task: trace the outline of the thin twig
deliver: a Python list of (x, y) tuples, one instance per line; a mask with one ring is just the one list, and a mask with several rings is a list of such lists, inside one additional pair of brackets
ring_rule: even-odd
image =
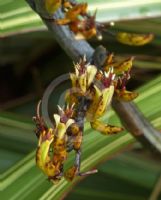
[[(149, 123), (138, 109), (134, 103), (126, 103), (114, 100), (112, 105), (115, 110), (119, 116), (121, 120), (129, 132), (146, 147), (153, 152), (158, 154), (161, 158), (161, 136), (160, 132), (156, 131), (153, 126)], [(83, 40), (75, 40), (73, 33), (70, 31), (68, 26), (61, 26), (57, 25), (53, 22), (51, 20), (47, 20), (43, 19), (44, 22), (47, 26), (49, 30), (53, 32), (53, 35), (55, 39), (60, 45), (70, 58), (75, 61), (79, 61), (80, 57), (86, 56), (88, 61), (94, 60), (94, 64), (99, 68), (107, 54), (105, 48), (96, 49), (96, 51), (91, 47), (87, 41)], [(43, 0), (25, 0), (29, 3), (33, 10), (43, 17), (48, 15), (45, 10), (43, 6)], [(55, 19), (63, 17), (63, 12), (59, 9), (53, 17)]]

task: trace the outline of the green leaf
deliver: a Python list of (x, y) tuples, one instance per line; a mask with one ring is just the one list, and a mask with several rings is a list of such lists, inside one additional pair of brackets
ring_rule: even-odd
[(142, 200), (149, 199), (152, 189), (156, 182), (161, 171), (160, 166), (160, 162), (155, 161), (150, 158), (148, 158), (142, 153), (126, 152), (126, 153), (119, 155), (114, 159), (107, 161), (98, 168), (99, 173), (89, 177), (82, 182), (79, 183), (74, 189), (66, 198), (66, 200), (71, 199), (69, 200), (78, 199), (85, 200), (89, 198), (92, 199), (98, 199), (104, 200), (108, 199), (113, 200)]

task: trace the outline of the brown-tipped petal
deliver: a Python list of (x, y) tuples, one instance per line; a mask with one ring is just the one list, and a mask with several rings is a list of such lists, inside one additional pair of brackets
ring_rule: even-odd
[(70, 127), (71, 134), (74, 136), (78, 135), (78, 134), (80, 130), (80, 129), (77, 123), (73, 123)]
[(71, 3), (72, 2), (66, 1), (64, 1), (63, 6), (63, 7), (67, 9), (71, 9), (73, 7)]
[(126, 101), (126, 102), (134, 100), (139, 94), (137, 92), (133, 92), (125, 90), (115, 90), (116, 98), (122, 101)]
[(132, 66), (132, 62), (134, 58), (135, 57), (131, 57), (131, 58), (124, 60), (123, 62), (117, 63), (114, 65), (114, 73), (117, 74), (123, 74), (125, 72), (130, 70)]
[(64, 174), (65, 179), (68, 181), (72, 181), (77, 174), (78, 170), (78, 168), (79, 167), (73, 166), (67, 170)]
[(88, 5), (87, 3), (80, 3), (82, 4), (78, 4), (76, 5), (72, 8), (66, 13), (66, 17), (72, 21), (75, 21), (78, 17), (78, 16), (82, 14), (82, 15), (87, 13), (87, 9)]
[(45, 7), (47, 11), (49, 14), (53, 14), (60, 8), (62, 1), (63, 0), (45, 0), (44, 4), (45, 2)]
[(152, 34), (137, 34), (133, 33), (119, 32), (118, 34), (117, 32), (116, 38), (118, 41), (124, 44), (135, 46), (141, 46), (146, 44), (152, 41), (154, 37), (154, 35)]
[(41, 133), (39, 140), (39, 145), (36, 152), (36, 163), (39, 168), (42, 169), (42, 170), (45, 174), (49, 176), (54, 175), (55, 171), (55, 167), (51, 161), (49, 154), (51, 143), (52, 143), (54, 138), (53, 134), (53, 130), (51, 129), (49, 129), (46, 133), (45, 131)]
[(124, 130), (122, 127), (118, 127), (110, 125), (105, 124), (102, 122), (98, 120), (97, 120), (93, 122), (91, 122), (91, 127), (96, 130), (103, 134), (104, 135), (109, 135), (116, 134)]
[(107, 65), (113, 63), (114, 55), (115, 54), (111, 53), (107, 56), (105, 63), (105, 65)]
[(104, 75), (103, 75), (102, 71), (98, 71), (95, 77), (97, 80), (102, 80)]
[(50, 177), (50, 176), (54, 176), (56, 171), (55, 168), (55, 167), (50, 160), (49, 162), (45, 163), (44, 170), (45, 174)]
[(97, 118), (101, 117), (104, 113), (106, 109), (110, 104), (113, 96), (114, 91), (114, 87), (112, 86), (108, 87), (110, 88), (106, 88), (102, 90), (102, 94), (99, 99), (98, 101), (97, 108), (94, 109), (96, 109), (94, 114), (95, 116), (95, 118)]

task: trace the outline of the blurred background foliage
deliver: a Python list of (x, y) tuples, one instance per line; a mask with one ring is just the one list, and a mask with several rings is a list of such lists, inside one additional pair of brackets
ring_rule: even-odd
[[(86, 178), (72, 187), (64, 181), (58, 186), (53, 186), (39, 170), (35, 165), (34, 156), (37, 144), (37, 140), (33, 132), (34, 128), (32, 117), (35, 113), (35, 109), (37, 102), (42, 96), (45, 89), (52, 80), (60, 75), (73, 70), (72, 66), (72, 62), (53, 39), (52, 33), (48, 32), (40, 19), (30, 8), (24, 0), (0, 0), (0, 77), (0, 181), (0, 199), (8, 200), (37, 199), (60, 199), (63, 197), (68, 200), (72, 200), (76, 199), (81, 200), (90, 199), (113, 200), (152, 200), (161, 199), (158, 194), (161, 187), (161, 161), (157, 158), (147, 152), (130, 134), (125, 132), (117, 136), (105, 137), (94, 131), (91, 131), (87, 123), (86, 126), (85, 137), (83, 147), (83, 170), (97, 165), (99, 173)], [(91, 45), (95, 47), (102, 43), (109, 51), (114, 52), (119, 59), (135, 56), (132, 79), (129, 83), (129, 88), (139, 90), (140, 96), (135, 100), (140, 109), (156, 128), (161, 129), (161, 32), (161, 0), (136, 0), (132, 1), (128, 0), (114, 0), (108, 1), (88, 0), (91, 12), (98, 8), (98, 20), (107, 23), (114, 19), (116, 25), (109, 30), (116, 31), (122, 30), (132, 32), (142, 32), (147, 33), (152, 32), (156, 35), (152, 43), (142, 47), (131, 47), (118, 43), (115, 39), (105, 33), (101, 42), (99, 42), (94, 39), (90, 40)], [(60, 96), (65, 89), (64, 85), (61, 85), (52, 96), (50, 104), (50, 113), (54, 112)], [(112, 110), (104, 118), (105, 121), (109, 120), (111, 123), (120, 124), (119, 120)], [(73, 156), (72, 154), (67, 166), (71, 164)], [(66, 194), (70, 188), (70, 194)]]

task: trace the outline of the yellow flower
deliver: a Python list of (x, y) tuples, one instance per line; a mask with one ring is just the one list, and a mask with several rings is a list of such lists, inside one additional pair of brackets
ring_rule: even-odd
[(52, 130), (51, 128), (46, 131), (44, 131), (40, 134), (38, 146), (36, 154), (36, 161), (37, 165), (46, 175), (50, 177), (55, 175), (55, 167), (51, 161), (49, 153), (51, 145), (54, 139), (53, 128)]
[(93, 65), (85, 65), (85, 63), (83, 59), (81, 62), (75, 65), (75, 73), (71, 73), (70, 76), (72, 83), (72, 87), (78, 89), (78, 92), (83, 93), (83, 94), (86, 93), (86, 92), (90, 86), (94, 79), (97, 72), (97, 68)]
[(74, 123), (75, 122), (74, 119), (68, 118), (67, 120), (66, 116), (62, 116), (62, 118), (60, 115), (56, 114), (54, 114), (55, 124), (55, 134), (59, 139), (63, 139), (65, 135), (66, 131), (70, 125)]
[(106, 110), (106, 108), (110, 105), (114, 92), (114, 86), (112, 85), (107, 88), (101, 89), (100, 89), (95, 85), (94, 87), (95, 93), (93, 97), (93, 100), (87, 112), (87, 115), (86, 116), (89, 121), (93, 121), (99, 118), (103, 115)]

